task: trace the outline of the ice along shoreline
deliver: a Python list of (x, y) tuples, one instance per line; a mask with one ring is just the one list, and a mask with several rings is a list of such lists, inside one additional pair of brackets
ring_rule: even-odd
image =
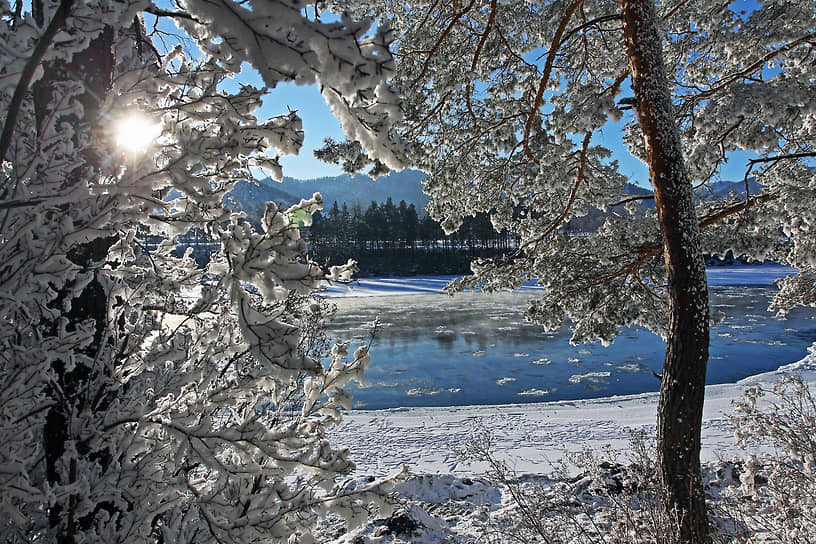
[[(519, 473), (548, 473), (565, 452), (608, 447), (620, 451), (627, 449), (629, 431), (643, 430), (650, 436), (654, 434), (658, 394), (651, 392), (580, 400), (488, 405), (394, 408), (374, 410), (354, 410), (346, 414), (341, 425), (332, 432), (333, 443), (351, 448), (359, 473), (371, 475), (387, 475), (407, 464), (416, 473), (446, 474), (450, 473), (483, 474), (488, 467), (462, 464), (451, 451), (484, 428), (489, 429), (495, 440), (496, 454), (510, 461)], [(798, 374), (813, 386), (816, 382), (816, 342), (803, 359), (771, 371), (747, 377), (735, 383), (707, 385), (703, 429), (703, 461), (712, 461), (737, 455), (733, 427), (728, 420), (734, 402), (743, 396), (745, 389), (755, 384), (770, 385), (786, 374)], [(382, 278), (362, 279), (355, 287), (333, 286), (327, 292), (328, 296), (372, 296), (439, 293), (451, 277), (425, 277), (421, 278)], [(709, 268), (709, 285), (724, 286), (769, 286), (776, 279), (792, 273), (793, 269), (778, 265), (758, 265), (753, 266)]]
[[(442, 294), (444, 286), (453, 279), (460, 276), (449, 275), (447, 276), (411, 276), (360, 278), (349, 284), (333, 284), (324, 286), (319, 295), (329, 298), (401, 295)], [(789, 266), (774, 264), (760, 264), (756, 265), (720, 266), (707, 268), (709, 286), (770, 286), (777, 279), (793, 274), (796, 270)], [(528, 282), (520, 290), (540, 289), (531, 282)]]

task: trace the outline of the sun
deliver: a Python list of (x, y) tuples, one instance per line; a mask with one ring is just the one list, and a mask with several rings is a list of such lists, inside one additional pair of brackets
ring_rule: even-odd
[(153, 121), (141, 114), (132, 114), (117, 121), (115, 127), (115, 134), (117, 146), (132, 154), (145, 152), (154, 145), (156, 140), (161, 134), (162, 129), (160, 124)]

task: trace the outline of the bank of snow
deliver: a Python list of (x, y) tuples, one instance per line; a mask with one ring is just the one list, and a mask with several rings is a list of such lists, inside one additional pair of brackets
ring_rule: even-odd
[[(583, 400), (510, 405), (389, 409), (368, 411), (356, 410), (346, 414), (342, 424), (332, 433), (333, 444), (349, 446), (360, 474), (385, 476), (406, 465), (415, 473), (479, 475), (488, 467), (477, 465), (464, 465), (451, 453), (452, 447), (461, 446), (483, 427), (489, 430), (494, 437), (495, 453), (512, 464), (519, 473), (547, 474), (566, 451), (598, 450), (607, 445), (620, 450), (626, 449), (630, 430), (644, 430), (652, 437), (655, 428), (658, 393)], [(711, 461), (736, 455), (734, 428), (728, 421), (734, 401), (741, 398), (746, 388), (757, 383), (772, 384), (786, 374), (799, 374), (810, 383), (816, 382), (816, 343), (804, 359), (770, 372), (750, 377), (735, 383), (707, 386), (702, 436), (703, 461)]]
[[(515, 516), (507, 490), (487, 480), (487, 465), (462, 461), (453, 453), (486, 429), (493, 437), (493, 454), (506, 462), (520, 475), (545, 476), (552, 474), (555, 465), (567, 451), (602, 451), (607, 447), (620, 451), (628, 449), (630, 431), (645, 431), (650, 440), (654, 438), (658, 397), (656, 393), (585, 400), (512, 405), (356, 410), (349, 412), (330, 438), (335, 446), (348, 446), (357, 465), (356, 478), (384, 477), (407, 467), (408, 479), (396, 488), (399, 505), (396, 515), (348, 532), (329, 526), (324, 536), (338, 544), (402, 543), (425, 544), (444, 542), (462, 544), (483, 540), (485, 522), (504, 515)], [(816, 346), (815, 342), (801, 361), (733, 383), (707, 386), (702, 431), (702, 461), (723, 466), (724, 461), (750, 454), (735, 447), (734, 427), (728, 422), (735, 403), (748, 387), (757, 384), (771, 385), (787, 374), (801, 375), (811, 388), (816, 387)], [(357, 296), (392, 294), (437, 292), (450, 278), (398, 278), (365, 281), (355, 288)], [(709, 272), (710, 283), (720, 285), (767, 285), (791, 269), (764, 266), (717, 269)], [(339, 296), (350, 296), (350, 292), (338, 292)]]
[[(362, 278), (348, 284), (326, 284), (321, 294), (327, 297), (358, 297), (415, 294), (440, 294), (445, 285), (458, 276), (413, 276), (405, 277)], [(774, 280), (797, 272), (789, 266), (771, 264), (761, 265), (729, 266), (712, 267), (707, 269), (708, 285), (717, 286), (734, 285), (757, 286), (767, 286), (772, 284)], [(540, 289), (533, 282), (527, 282), (521, 290)]]
[[(553, 473), (554, 463), (568, 451), (593, 451), (600, 456), (607, 446), (624, 452), (629, 444), (629, 430), (645, 430), (648, 441), (653, 439), (657, 405), (656, 393), (630, 396), (577, 401), (516, 405), (400, 409), (351, 412), (332, 436), (335, 445), (348, 445), (357, 464), (357, 479), (393, 474), (402, 467), (407, 467), (408, 477), (395, 488), (397, 511), (390, 518), (376, 520), (347, 532), (337, 522), (324, 525), (323, 538), (336, 544), (467, 544), (484, 541), (486, 527), (497, 522), (515, 524), (519, 514), (507, 488), (488, 480), (485, 466), (461, 463), (451, 451), (463, 445), (482, 429), (488, 429), (493, 437), (493, 451), (496, 457), (508, 463), (527, 482), (545, 482), (548, 489), (558, 481), (548, 479)], [(711, 484), (713, 494), (719, 488), (739, 486), (737, 465), (729, 462), (738, 457), (744, 459), (750, 454), (735, 447), (734, 429), (728, 420), (734, 401), (741, 398), (746, 388), (755, 384), (772, 384), (788, 373), (802, 376), (812, 389), (816, 386), (816, 346), (815, 342), (804, 359), (771, 372), (751, 377), (736, 384), (707, 386), (702, 435), (704, 479)], [(584, 497), (581, 490), (588, 478), (584, 475), (565, 487), (589, 512), (600, 505), (592, 496)], [(492, 534), (487, 541), (500, 543), (515, 541)]]

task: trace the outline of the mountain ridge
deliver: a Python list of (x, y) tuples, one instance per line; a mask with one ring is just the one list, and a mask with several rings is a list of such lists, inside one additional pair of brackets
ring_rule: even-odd
[[(396, 205), (403, 200), (409, 205), (413, 203), (420, 215), (431, 197), (422, 192), (422, 179), (427, 176), (424, 172), (408, 169), (374, 179), (362, 174), (330, 176), (305, 180), (287, 177), (280, 183), (267, 178), (257, 181), (239, 181), (226, 199), (233, 209), (244, 211), (250, 219), (259, 221), (265, 212), (266, 202), (271, 201), (284, 208), (297, 203), (303, 198), (310, 198), (316, 191), (322, 195), (325, 209), (329, 209), (335, 201), (341, 206), (345, 203), (350, 208), (357, 204), (364, 210), (373, 202), (382, 203), (390, 197)], [(745, 195), (745, 181), (719, 181), (696, 190), (696, 197), (703, 200), (723, 198), (729, 195)], [(652, 194), (651, 190), (628, 182), (624, 190), (627, 195), (646, 197)], [(760, 190), (761, 186), (753, 180), (748, 180), (749, 191), (753, 194)], [(604, 215), (600, 213), (588, 218), (588, 223), (594, 224), (600, 220), (596, 215)], [(643, 200), (642, 205), (650, 208), (654, 204), (648, 198)]]
[[(280, 184), (280, 189), (298, 198), (310, 198), (314, 192), (320, 192), (327, 207), (336, 200), (340, 206), (344, 203), (350, 206), (356, 202), (365, 208), (373, 201), (383, 202), (390, 196), (395, 203), (403, 200), (408, 204), (414, 204), (418, 210), (423, 210), (429, 199), (422, 191), (421, 180), (427, 175), (420, 171), (408, 169), (374, 179), (362, 174), (351, 175), (347, 174), (337, 176), (303, 180), (286, 177)], [(267, 184), (274, 184), (277, 182), (265, 180)]]

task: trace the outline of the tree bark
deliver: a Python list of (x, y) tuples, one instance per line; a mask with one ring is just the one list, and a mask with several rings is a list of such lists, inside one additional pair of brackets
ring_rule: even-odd
[(692, 187), (685, 166), (679, 132), (674, 117), (669, 85), (663, 61), (662, 44), (653, 0), (622, 0), (624, 31), (639, 121), (643, 136), (663, 242), (669, 300), (669, 325), (658, 412), (658, 461), (667, 508), (678, 520), (677, 542), (698, 544), (709, 541), (705, 499), (700, 469), (700, 439), (709, 339), (709, 314), (707, 284), (698, 224), (694, 208)]
[[(44, 75), (31, 87), (38, 131), (47, 115), (55, 88), (60, 82), (81, 80), (88, 91), (77, 98), (83, 107), (83, 117), (65, 116), (61, 120), (72, 124), (78, 137), (86, 133), (100, 129), (99, 105), (111, 86), (115, 59), (113, 53), (113, 30), (107, 27), (100, 35), (93, 39), (85, 50), (75, 54), (69, 62), (59, 61), (42, 65)], [(71, 414), (86, 409), (88, 391), (93, 380), (98, 378), (92, 369), (78, 361), (72, 370), (67, 372), (65, 362), (57, 360), (51, 365), (59, 390), (53, 388), (48, 391), (53, 397), (53, 402), (46, 415), (42, 439), (47, 481), (52, 485), (68, 485), (77, 478), (75, 460), (70, 461), (69, 481), (63, 481), (57, 467), (65, 453), (68, 441), (74, 439), (71, 433)], [(102, 349), (103, 335), (107, 325), (107, 291), (95, 276), (75, 299), (71, 300), (71, 310), (62, 316), (67, 320), (66, 330), (71, 331), (80, 324), (91, 320), (95, 326), (94, 341), (80, 352), (91, 360)], [(89, 528), (98, 509), (106, 509), (113, 516), (112, 504), (98, 504), (92, 513), (81, 518), (76, 515), (77, 498), (72, 495), (49, 506), (48, 515), (50, 525), (58, 544), (74, 544), (78, 530)], [(113, 236), (96, 239), (73, 247), (67, 254), (68, 260), (87, 271), (104, 259), (115, 240)], [(89, 152), (82, 152), (83, 162), (66, 174), (66, 184), (77, 185), (87, 182), (97, 165), (98, 158)], [(104, 469), (108, 462), (104, 452), (79, 451), (81, 455), (93, 456)], [(53, 304), (57, 309), (66, 302), (70, 286), (65, 286)], [(43, 10), (42, 1), (34, 1), (33, 6), (34, 15), (42, 19)], [(68, 0), (61, 3), (67, 7), (62, 19), (67, 16), (72, 2)]]

